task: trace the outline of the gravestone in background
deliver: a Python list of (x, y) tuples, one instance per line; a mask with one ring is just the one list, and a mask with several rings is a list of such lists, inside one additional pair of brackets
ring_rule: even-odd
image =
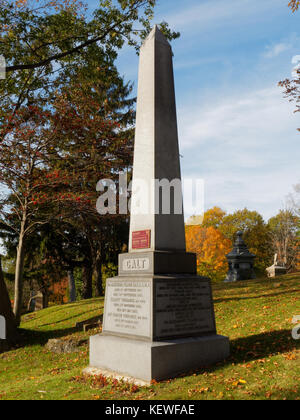
[[(210, 279), (197, 276), (196, 263), (196, 255), (186, 252), (184, 220), (183, 210), (177, 215), (173, 208), (170, 214), (165, 214), (160, 205), (160, 197), (154, 189), (153, 180), (181, 180), (172, 56), (171, 46), (156, 26), (149, 35), (141, 49), (133, 175), (133, 192), (131, 210), (129, 253), (119, 256), (119, 277), (107, 279), (106, 288), (103, 334), (90, 338), (90, 373), (95, 367), (106, 374), (114, 376), (119, 375), (149, 382), (153, 380), (162, 380), (190, 370), (221, 361), (229, 355), (229, 341), (227, 337), (217, 336)], [(140, 215), (137, 209), (139, 201), (135, 188), (141, 181), (150, 187), (150, 194), (144, 191), (143, 202), (150, 202), (150, 210)], [(179, 182), (179, 201), (182, 209), (181, 181)]]
[(34, 299), (34, 311), (39, 311), (48, 307), (48, 298), (47, 294), (42, 291), (39, 291), (35, 294)]
[(243, 232), (239, 231), (236, 238), (233, 249), (226, 257), (228, 261), (229, 268), (225, 282), (235, 282), (245, 280), (255, 279), (256, 277), (254, 269), (254, 260), (256, 256), (254, 254), (250, 253), (243, 239)]
[(271, 266), (267, 268), (266, 267), (267, 274), (269, 278), (273, 278), (287, 274), (287, 268), (286, 268), (284, 263), (279, 263), (278, 260), (278, 254), (275, 254), (274, 259), (274, 264)]

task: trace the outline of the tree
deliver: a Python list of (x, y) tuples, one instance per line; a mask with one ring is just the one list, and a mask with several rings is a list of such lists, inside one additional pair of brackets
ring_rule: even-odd
[[(290, 198), (291, 206), (295, 214), (299, 219), (300, 221), (300, 183), (294, 186), (294, 194), (291, 194), (289, 198)], [(300, 229), (300, 226), (299, 227)]]
[[(101, 50), (104, 55), (114, 61), (125, 42), (138, 48), (139, 41), (144, 38), (150, 30), (150, 25), (156, 0), (99, 0), (99, 6), (89, 19), (87, 6), (79, 0), (18, 0), (12, 1), (0, 0), (0, 32), (1, 54), (5, 57), (7, 79), (0, 84), (0, 115), (12, 114), (24, 104), (41, 103), (48, 104), (55, 95), (56, 89), (60, 87), (62, 79), (73, 69), (77, 67), (83, 54), (90, 50), (97, 48)], [(162, 21), (161, 28), (169, 39), (179, 37), (178, 33), (171, 32), (166, 23)]]
[(292, 210), (281, 210), (278, 215), (270, 219), (268, 224), (270, 231), (270, 240), (273, 251), (278, 254), (278, 258), (281, 263), (284, 263), (288, 270), (291, 271), (297, 267), (299, 256), (300, 243), (298, 233), (299, 235), (299, 218), (293, 214)]
[(65, 280), (68, 278), (69, 284), (69, 298), (70, 302), (76, 301), (76, 290), (73, 277), (74, 268), (78, 266), (82, 266), (82, 249), (81, 238), (72, 226), (58, 219), (50, 222), (40, 227), (35, 233), (30, 236), (30, 241), (27, 241), (26, 248), (26, 255), (24, 273), (24, 280), (30, 284), (31, 291), (37, 286), (46, 296), (50, 297), (52, 291), (64, 291)]
[[(150, 22), (152, 18), (156, 0), (118, 0), (114, 2), (110, 0), (100, 0), (98, 9), (94, 11), (92, 20), (86, 22), (85, 17), (86, 8), (83, 3), (76, 0), (72, 2), (55, 0), (50, 2), (46, 1), (40, 3), (33, 1), (25, 1), (9, 4), (2, 0), (3, 13), (1, 18), (5, 24), (3, 29), (4, 35), (4, 55), (9, 57), (11, 63), (7, 67), (7, 72), (37, 69), (51, 64), (55, 61), (63, 60), (80, 53), (87, 47), (100, 42), (104, 49), (110, 51), (114, 48), (120, 49), (126, 41), (132, 46), (140, 47), (136, 36), (140, 33), (141, 39), (145, 38), (150, 29)], [(22, 25), (18, 25), (18, 30), (16, 34), (20, 38), (18, 43), (17, 36), (13, 38), (19, 53), (14, 58), (8, 50), (6, 41), (11, 35), (11, 29), (16, 28), (15, 23), (19, 24), (22, 18)], [(179, 34), (170, 31), (166, 22), (162, 22), (161, 27), (168, 38), (177, 38)], [(134, 28), (133, 24), (141, 24), (141, 29)], [(43, 27), (44, 31), (37, 31), (37, 27)]]
[[(132, 109), (134, 100), (127, 98), (131, 91), (131, 85), (125, 85), (114, 67), (95, 67), (88, 61), (84, 67), (92, 69), (88, 72), (78, 69), (72, 78), (73, 82), (67, 88), (62, 90), (60, 98), (54, 104), (56, 115), (60, 122), (58, 135), (63, 143), (63, 158), (75, 162), (66, 171), (66, 176), (72, 178), (73, 165), (76, 165), (77, 183), (72, 182), (72, 191), (85, 192), (78, 202), (82, 205), (73, 208), (73, 215), (71, 223), (79, 229), (86, 240), (85, 264), (83, 270), (83, 298), (92, 298), (92, 275), (95, 271), (98, 296), (103, 294), (102, 283), (102, 267), (107, 261), (110, 246), (113, 242), (114, 234), (126, 216), (112, 215), (108, 214), (104, 216), (98, 214), (96, 210), (96, 202), (98, 198), (96, 191), (96, 184), (103, 179), (113, 180), (118, 186), (119, 178), (119, 173), (130, 170), (132, 164), (133, 148), (133, 131), (134, 113)], [(74, 114), (73, 125), (68, 116), (68, 112)], [(62, 161), (62, 169), (66, 165)]]
[(298, 0), (291, 0), (289, 3), (289, 7), (291, 8), (293, 12), (297, 11), (299, 9), (300, 1)]
[[(125, 97), (131, 89), (117, 76), (113, 64), (117, 56), (117, 51), (127, 42), (137, 48), (141, 39), (149, 33), (155, 0), (102, 0), (90, 21), (85, 14), (84, 6), (78, 1), (54, 0), (50, 2), (30, 0), (8, 2), (0, 0), (0, 36), (1, 48), (7, 63), (7, 78), (0, 86), (0, 127), (1, 131), (0, 146), (0, 182), (7, 193), (0, 203), (0, 220), (10, 228), (15, 230), (18, 240), (16, 262), (14, 310), (18, 323), (20, 321), (26, 241), (36, 229), (56, 218), (95, 216), (93, 198), (95, 194), (95, 180), (101, 179), (103, 174), (111, 176), (118, 167), (130, 166), (129, 146), (131, 138), (123, 127), (133, 121), (132, 100), (127, 102), (127, 112), (122, 112)], [(180, 35), (170, 31), (166, 23), (162, 23), (161, 28), (170, 40)], [(97, 71), (106, 83), (98, 83), (94, 76)], [(74, 95), (83, 96), (74, 106)], [(87, 102), (87, 91), (91, 100)]]
[[(2, 171), (0, 182), (11, 194), (9, 200), (6, 194), (2, 201), (2, 219), (10, 228), (14, 227), (19, 236), (16, 269), (15, 315), (19, 319), (22, 300), (22, 280), (24, 264), (25, 240), (39, 225), (47, 223), (57, 217), (76, 221), (84, 215), (84, 220), (91, 216), (93, 225), (101, 224), (100, 216), (96, 211), (97, 194), (95, 188), (99, 179), (118, 178), (118, 173), (131, 166), (134, 112), (132, 111), (133, 99), (128, 99), (131, 89), (130, 85), (125, 85), (114, 66), (103, 58), (101, 52), (93, 47), (93, 51), (82, 57), (81, 67), (69, 73), (70, 80), (66, 82), (57, 93), (50, 110), (44, 110), (37, 106), (23, 107), (15, 112), (12, 119), (10, 114), (2, 130), (2, 140), (0, 152), (0, 167)], [(86, 253), (84, 278), (89, 284), (93, 267), (99, 267), (99, 257), (94, 253)], [(86, 296), (90, 296), (92, 288), (87, 286)], [(95, 66), (95, 59), (102, 66), (101, 68)]]
[[(300, 70), (299, 68), (296, 72), (296, 76), (291, 80), (292, 79), (287, 79), (283, 81), (279, 82), (279, 86), (284, 88), (285, 92), (285, 97), (289, 99), (290, 102), (296, 102), (296, 108), (294, 112), (300, 112), (300, 105), (298, 105), (300, 101)], [(297, 130), (300, 131), (300, 128)]]
[[(53, 211), (54, 196), (49, 193), (58, 186), (59, 181), (56, 175), (50, 180), (44, 176), (49, 166), (50, 156), (52, 152), (55, 130), (50, 132), (48, 123), (50, 114), (37, 107), (30, 107), (17, 110), (12, 120), (10, 115), (0, 129), (0, 183), (7, 193), (3, 193), (0, 202), (0, 221), (17, 234), (17, 248), (15, 278), (15, 288), (14, 311), (17, 320), (19, 324), (22, 301), (22, 290), (25, 249), (25, 240), (39, 225), (44, 223), (53, 217)], [(39, 218), (41, 206), (43, 209), (43, 217)]]
[(202, 226), (205, 227), (214, 227), (216, 230), (220, 226), (223, 220), (227, 213), (220, 208), (218, 207), (214, 207), (211, 209), (207, 210), (204, 214), (204, 218)]
[(189, 218), (187, 222), (187, 225), (200, 225), (203, 227), (213, 227), (217, 229), (221, 223), (226, 213), (225, 211), (218, 207), (214, 207), (211, 209), (207, 210), (204, 214), (200, 215), (194, 215)]
[(230, 252), (232, 246), (232, 242), (224, 237), (224, 235), (218, 230), (211, 226), (207, 228), (197, 225), (186, 226), (186, 234), (187, 250), (197, 254), (197, 260), (198, 274), (212, 278), (213, 280), (220, 281), (224, 279), (228, 268), (226, 257), (226, 254)]
[[(0, 204), (1, 220), (18, 234), (18, 241), (16, 261), (15, 296), (14, 311), (19, 321), (22, 301), (22, 282), (25, 253), (25, 240), (42, 224), (46, 224), (57, 217), (78, 220), (81, 216), (92, 217), (94, 225), (101, 221), (96, 209), (97, 194), (94, 188), (100, 179), (117, 178), (118, 173), (131, 165), (132, 151), (132, 129), (126, 129), (134, 120), (132, 109), (133, 100), (126, 99), (132, 87), (124, 84), (114, 67), (108, 67), (105, 74), (94, 69), (94, 82), (90, 84), (78, 70), (67, 87), (62, 88), (52, 105), (52, 110), (43, 110), (37, 106), (23, 107), (15, 112), (14, 117), (9, 116), (2, 128), (0, 150), (0, 182), (10, 194), (4, 196)], [(91, 259), (93, 254), (87, 253), (85, 279), (92, 273), (93, 269), (90, 265), (96, 265), (97, 258)], [(85, 295), (90, 296), (90, 287)]]

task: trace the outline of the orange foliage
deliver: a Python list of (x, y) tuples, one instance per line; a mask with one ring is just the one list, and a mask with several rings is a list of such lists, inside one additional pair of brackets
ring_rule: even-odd
[(186, 226), (186, 233), (187, 251), (192, 252), (197, 254), (197, 265), (199, 274), (211, 277), (214, 280), (221, 280), (225, 277), (228, 267), (226, 256), (232, 248), (232, 242), (228, 239), (226, 239), (222, 233), (213, 227), (206, 228), (199, 225), (193, 226)]
[(213, 207), (205, 212), (204, 215), (204, 219), (202, 225), (202, 226), (207, 228), (210, 227), (218, 228), (222, 221), (226, 215), (226, 212), (221, 209), (222, 208), (217, 207)]
[(52, 301), (59, 304), (66, 303), (68, 302), (67, 292), (68, 286), (68, 278), (64, 278), (59, 282), (54, 283), (50, 288), (51, 296), (51, 301)]
[(289, 6), (292, 10), (294, 12), (298, 10), (300, 3), (300, 1), (298, 0), (292, 0), (289, 2)]
[(27, 0), (16, 0), (15, 5), (16, 8), (21, 8), (26, 6), (27, 4)]

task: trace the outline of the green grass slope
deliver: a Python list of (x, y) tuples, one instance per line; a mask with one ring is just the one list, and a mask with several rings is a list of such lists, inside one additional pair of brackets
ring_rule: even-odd
[[(95, 299), (62, 306), (53, 307), (24, 317), (21, 325), (24, 342), (21, 347), (0, 355), (0, 399), (50, 399), (103, 399), (107, 400), (122, 399), (166, 399), (170, 400), (227, 399), (300, 399), (299, 381), (300, 377), (300, 341), (292, 339), (293, 317), (300, 314), (300, 274), (284, 276), (275, 280), (250, 281), (233, 284), (214, 285), (214, 298), (218, 332), (231, 338), (231, 355), (229, 359), (213, 367), (200, 369), (178, 378), (160, 383), (154, 383), (148, 388), (138, 387), (102, 378), (87, 378), (82, 375), (82, 369), (88, 365), (88, 337), (100, 331), (95, 329), (88, 333), (78, 332), (75, 328), (76, 323), (96, 316), (103, 311), (103, 299)], [(81, 343), (78, 353), (59, 355), (50, 353), (43, 347), (49, 338), (70, 338), (78, 339)]]

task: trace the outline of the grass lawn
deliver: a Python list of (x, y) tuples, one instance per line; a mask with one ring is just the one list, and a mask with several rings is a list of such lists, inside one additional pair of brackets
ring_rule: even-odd
[[(86, 378), (82, 374), (82, 369), (88, 365), (88, 337), (100, 331), (95, 329), (87, 333), (79, 332), (74, 328), (76, 323), (96, 316), (103, 311), (104, 299), (93, 299), (72, 304), (52, 307), (42, 311), (24, 316), (21, 325), (25, 346), (0, 355), (0, 399), (30, 399), (34, 400), (47, 399), (103, 399), (107, 400), (124, 399), (158, 399), (176, 400), (223, 399), (300, 399), (300, 340), (293, 340), (291, 333), (293, 327), (292, 318), (300, 313), (300, 274), (284, 276), (275, 280), (249, 281), (236, 284), (219, 284), (214, 286), (214, 296), (218, 333), (229, 336), (231, 341), (231, 358), (211, 368), (204, 368), (176, 379), (154, 384), (148, 388), (141, 388), (111, 380)], [(73, 337), (83, 341), (78, 353), (63, 355), (52, 354), (44, 348), (48, 338)]]

